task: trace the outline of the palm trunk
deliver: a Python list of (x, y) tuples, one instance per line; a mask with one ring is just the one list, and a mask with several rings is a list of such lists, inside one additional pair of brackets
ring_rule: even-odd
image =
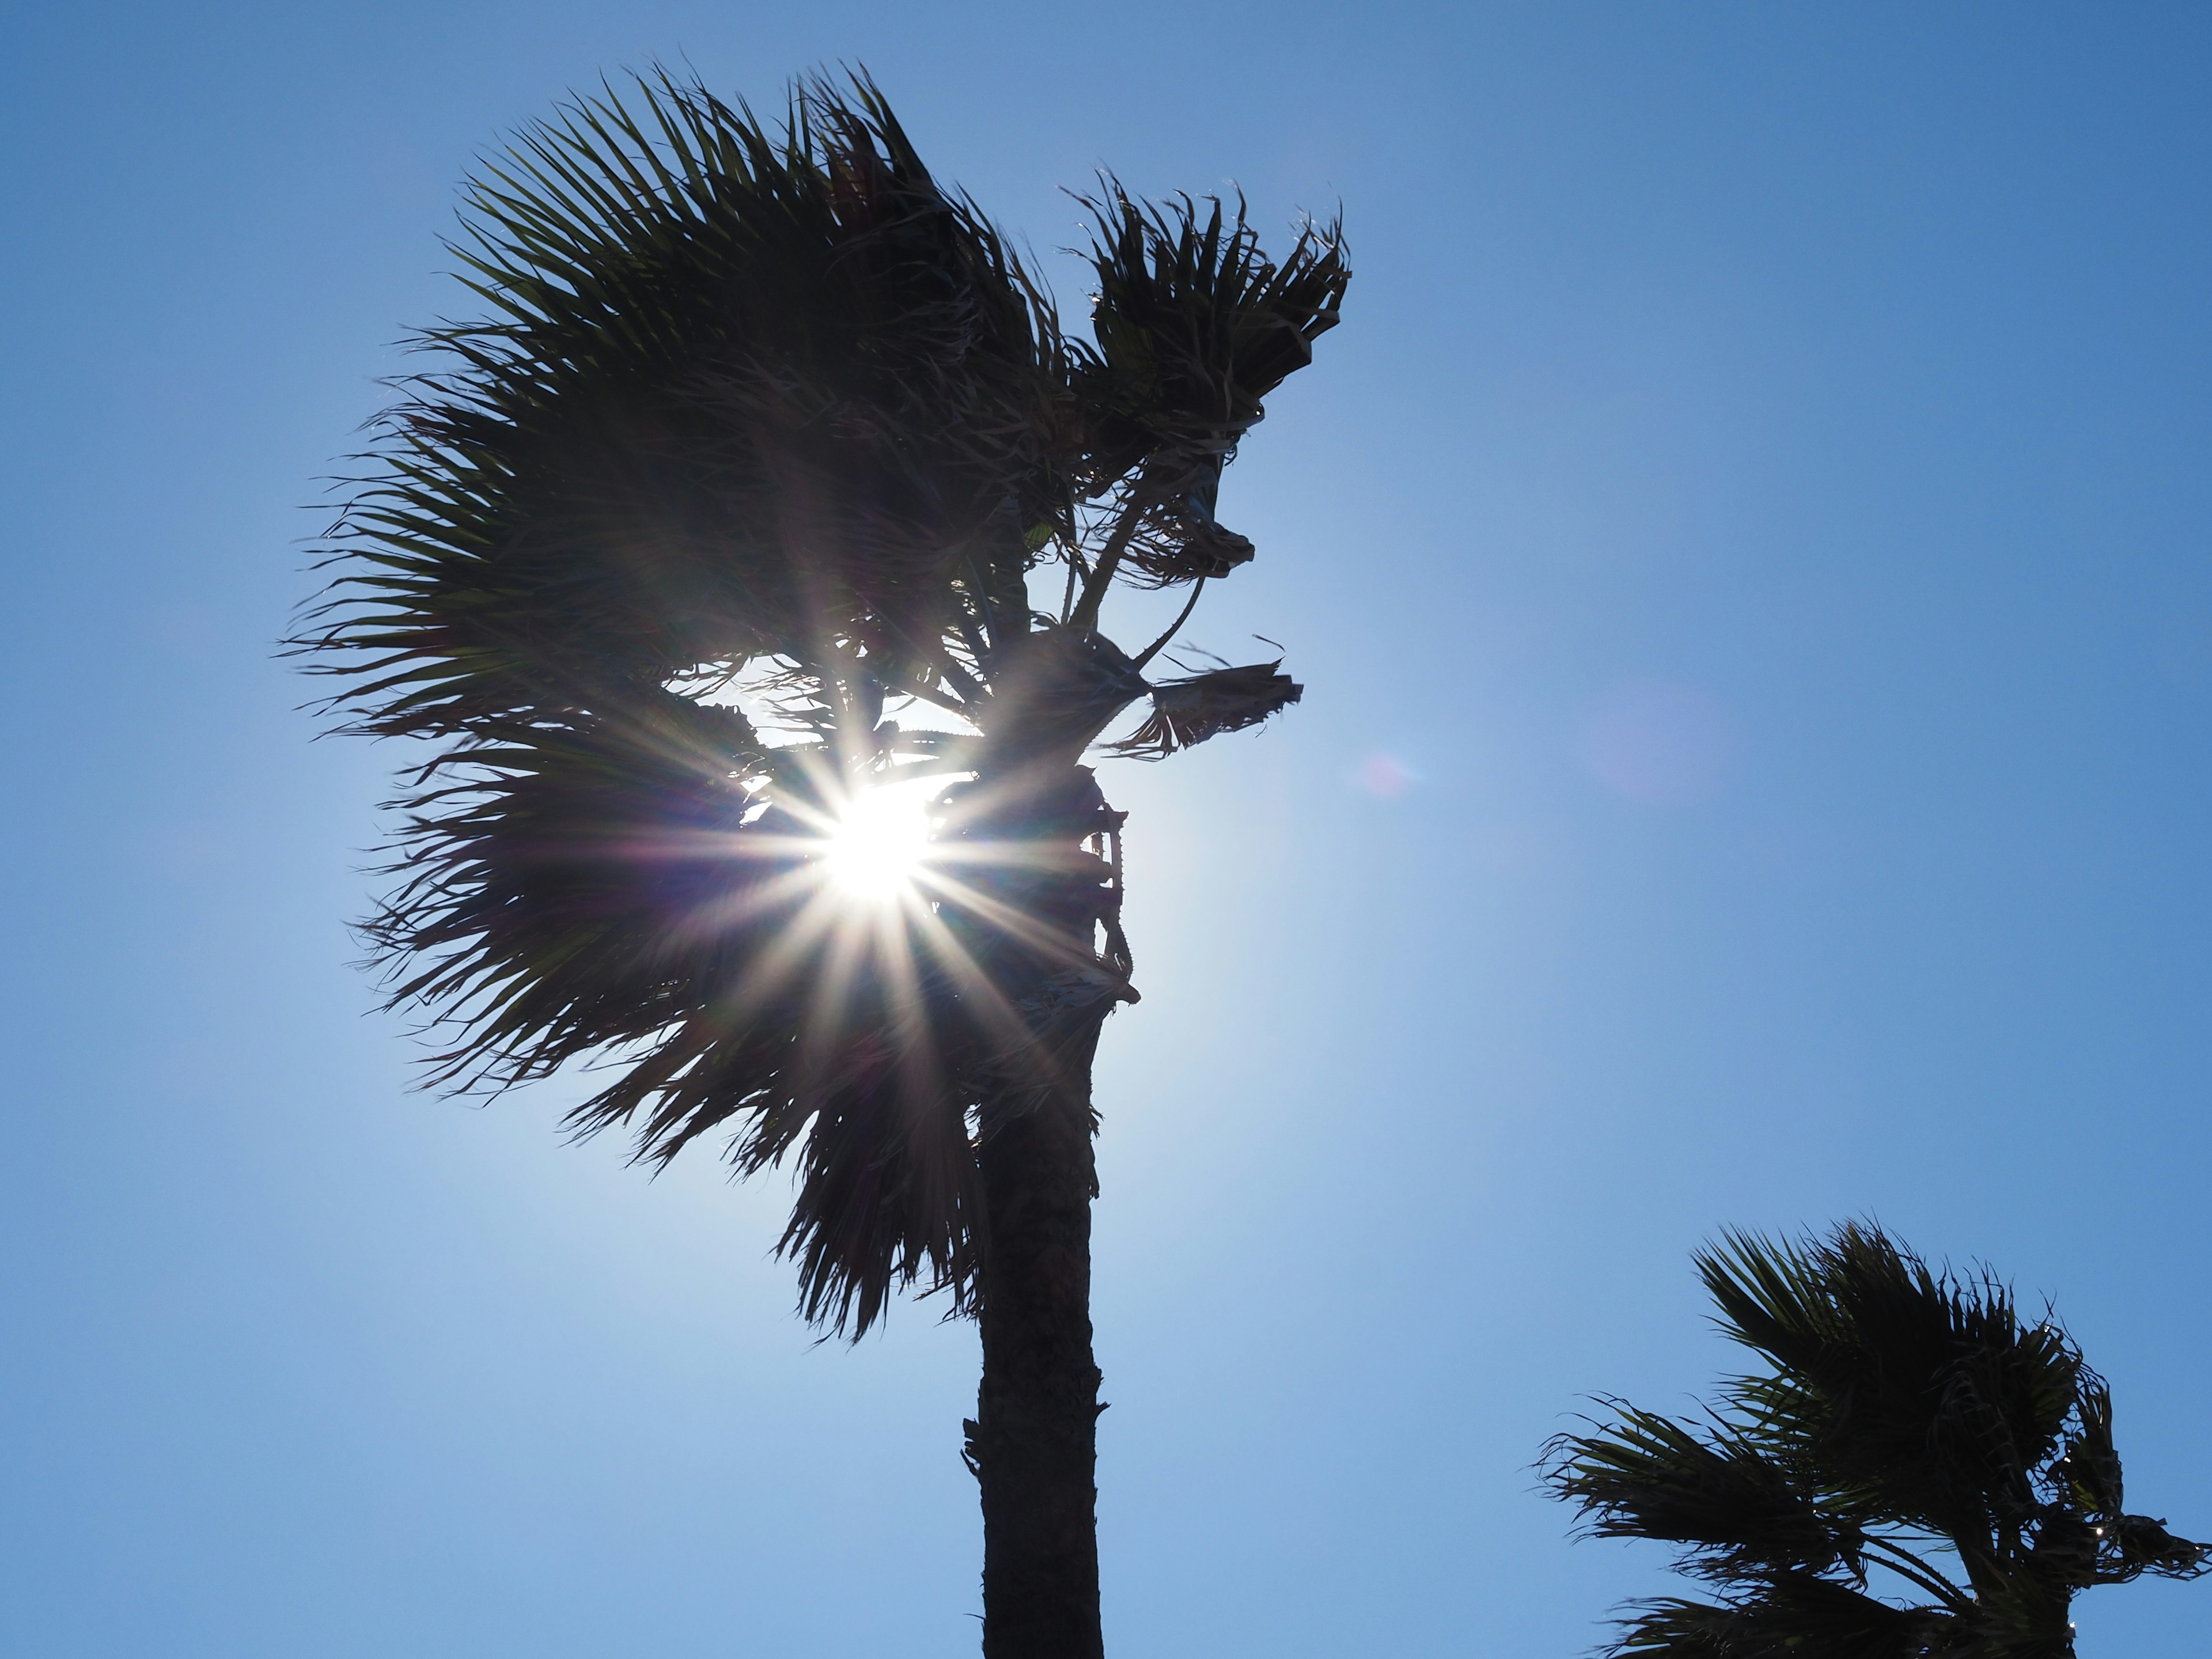
[(1094, 1187), (1089, 1071), (1099, 1026), (1093, 1019), (1079, 1053), (1065, 1051), (1066, 1073), (1048, 1095), (1002, 1121), (978, 1149), (990, 1230), (979, 1311), (983, 1365), (976, 1420), (969, 1425), (969, 1455), (979, 1481), (984, 1528), (982, 1651), (986, 1659), (1103, 1659), (1095, 1503), (1096, 1426), (1101, 1375), (1094, 1361), (1089, 1305), (1091, 1206)]
[[(967, 1425), (967, 1459), (978, 1480), (984, 1524), (984, 1659), (1103, 1659), (1096, 1521), (1096, 1433), (1101, 1375), (1093, 1358), (1089, 1305), (1091, 1206), (1096, 1189), (1090, 1073), (1102, 1024), (1116, 1000), (1130, 1000), (1113, 866), (1083, 850), (1084, 840), (1114, 835), (1120, 826), (1086, 768), (1042, 766), (980, 780), (954, 835), (997, 844), (1002, 853), (974, 881), (1024, 919), (1024, 928), (979, 927), (973, 914), (960, 919), (1024, 1034), (1005, 1055), (980, 1113), (977, 1157), (981, 1188), (983, 1247), (976, 1298), (983, 1361), (976, 1418)], [(1102, 921), (1110, 944), (1103, 958), (1094, 943)]]

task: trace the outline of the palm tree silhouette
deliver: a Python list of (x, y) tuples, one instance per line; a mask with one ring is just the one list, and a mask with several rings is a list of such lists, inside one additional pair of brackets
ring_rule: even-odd
[(1968, 1280), (1937, 1272), (1870, 1224), (1850, 1224), (1797, 1246), (1736, 1234), (1695, 1259), (1725, 1332), (1772, 1369), (1729, 1382), (1703, 1422), (1685, 1422), (1612, 1401), (1613, 1421), (1551, 1443), (1542, 1468), (1553, 1492), (1578, 1507), (1590, 1536), (1657, 1539), (1681, 1547), (1681, 1568), (1716, 1587), (1717, 1604), (1668, 1597), (1640, 1603), (1610, 1652), (1652, 1659), (2062, 1659), (2075, 1652), (2068, 1609), (2079, 1589), (2154, 1575), (2190, 1578), (2206, 1571), (2212, 1547), (2173, 1537), (2161, 1522), (2125, 1513), (2109, 1391), (2053, 1317), (2024, 1324), (2008, 1289), (1985, 1271)]
[[(1223, 465), (1336, 315), (1349, 274), (1337, 225), (1309, 224), (1280, 262), (1262, 255), (1240, 199), (1140, 203), (1106, 175), (1094, 197), (1092, 342), (1065, 336), (1047, 292), (970, 200), (934, 181), (872, 82), (803, 82), (777, 127), (663, 71), (573, 102), (484, 163), (465, 191), (463, 277), (489, 314), (418, 334), (439, 366), (403, 381), (327, 545), (337, 574), (294, 644), (343, 681), (329, 705), (347, 730), (423, 745), (403, 781), (391, 892), (366, 928), (392, 994), (443, 1031), (434, 1083), (494, 1091), (592, 1060), (614, 1073), (568, 1120), (580, 1135), (621, 1125), (652, 1164), (718, 1131), (739, 1171), (793, 1167), (798, 1197), (780, 1247), (797, 1265), (805, 1316), (857, 1339), (903, 1288), (938, 1292), (981, 1325), (983, 1380), (965, 1443), (985, 1516), (984, 1651), (996, 1659), (1077, 1659), (1101, 1653), (1094, 1512), (1097, 1384), (1088, 1311), (1093, 1052), (1106, 1014), (1137, 996), (1121, 919), (1121, 824), (1081, 758), (1134, 703), (1143, 717), (1109, 751), (1152, 758), (1264, 720), (1301, 695), (1275, 661), (1146, 680), (1202, 592), (1254, 554), (1214, 514)], [(1101, 630), (1109, 599), (1129, 587), (1189, 590), (1176, 626), (1132, 655)], [(883, 804), (929, 792), (926, 843), (884, 842)], [(1056, 611), (1032, 607), (1032, 578), (1057, 588)]]

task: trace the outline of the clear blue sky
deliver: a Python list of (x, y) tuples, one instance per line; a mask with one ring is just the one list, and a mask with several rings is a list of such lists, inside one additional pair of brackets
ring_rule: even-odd
[[(975, 1371), (973, 1333), (910, 1306), (858, 1351), (811, 1345), (769, 1248), (785, 1189), (730, 1188), (708, 1158), (650, 1183), (611, 1144), (562, 1147), (558, 1088), (476, 1110), (406, 1092), (412, 1049), (348, 963), (388, 755), (313, 735), (270, 645), (288, 625), (322, 477), (378, 404), (402, 329), (459, 304), (437, 243), (472, 155), (602, 70), (684, 54), (712, 85), (771, 102), (792, 71), (865, 60), (936, 165), (1045, 251), (1073, 238), (1073, 186), (1106, 161), (1142, 191), (1243, 185), (1264, 223), (1343, 200), (1357, 262), (1348, 313), (1231, 473), (1222, 511), (1262, 552), (1202, 613), (1201, 644), (1282, 641), (1308, 697), (1274, 727), (1105, 780), (1131, 821), (1132, 932), (1146, 999), (1107, 1031), (1097, 1248), (1106, 1619), (1113, 1651), (1152, 1659), (1574, 1655), (1657, 1565), (1628, 1546), (1571, 1545), (1528, 1464), (1589, 1392), (1679, 1405), (1733, 1359), (1706, 1328), (1686, 1254), (1724, 1224), (1784, 1230), (1873, 1213), (1931, 1255), (1984, 1258), (2058, 1306), (2116, 1389), (2136, 1506), (2212, 1533), (2206, 1104), (2212, 1078), (2212, 583), (2208, 521), (2208, 15), (2201, 7), (1001, 5), (442, 3), (16, 7), (5, 27), (4, 691), (0, 1088), (0, 1648), (30, 1659), (963, 1656), (975, 1650), (979, 1524), (957, 1448)], [(2084, 1659), (2204, 1650), (2212, 1587), (2149, 1584), (2083, 1598)]]

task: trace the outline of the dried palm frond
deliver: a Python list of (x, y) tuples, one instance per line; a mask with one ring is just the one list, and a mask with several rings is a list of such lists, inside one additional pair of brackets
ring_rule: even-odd
[(1121, 574), (1137, 586), (1154, 589), (1226, 576), (1255, 556), (1255, 544), (1247, 538), (1221, 525), (1212, 514), (1218, 482), (1218, 471), (1210, 470), (1197, 477), (1178, 479), (1161, 499), (1143, 501), (1121, 566)]
[(1157, 760), (1220, 734), (1255, 726), (1302, 699), (1304, 687), (1280, 672), (1280, 659), (1272, 662), (1227, 667), (1158, 684), (1152, 688), (1152, 711), (1143, 724), (1128, 737), (1107, 745), (1109, 752), (1131, 757)]

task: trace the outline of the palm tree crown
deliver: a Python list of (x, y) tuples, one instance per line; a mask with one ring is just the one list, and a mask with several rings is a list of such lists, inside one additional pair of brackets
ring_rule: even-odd
[[(971, 202), (934, 181), (872, 82), (802, 84), (779, 128), (662, 72), (526, 130), (471, 182), (459, 259), (487, 315), (421, 333), (441, 365), (406, 380), (329, 544), (338, 576), (298, 644), (344, 680), (332, 704), (353, 731), (429, 745), (406, 780), (392, 892), (367, 929), (399, 1002), (426, 1006), (446, 1031), (436, 1080), (494, 1090), (595, 1058), (615, 1073), (570, 1118), (580, 1133), (624, 1125), (653, 1162), (719, 1128), (739, 1170), (793, 1164), (799, 1193), (782, 1245), (799, 1261), (804, 1311), (857, 1335), (917, 1280), (967, 1305), (982, 1243), (975, 1165), (979, 1109), (1049, 1044), (1050, 1014), (1133, 999), (1118, 921), (1118, 817), (1074, 763), (1133, 702), (1151, 704), (1117, 752), (1154, 757), (1261, 721), (1300, 696), (1274, 662), (1148, 683), (1162, 640), (1132, 655), (1100, 632), (1101, 609), (1117, 586), (1200, 588), (1251, 558), (1252, 544), (1215, 519), (1220, 471), (1275, 388), (1334, 323), (1349, 273), (1335, 225), (1310, 225), (1280, 262), (1262, 256), (1239, 202), (1135, 202), (1109, 176), (1095, 198), (1093, 343), (1065, 336), (1047, 294)], [(939, 858), (895, 905), (858, 910), (823, 879), (842, 812), (862, 792), (932, 777)], [(1065, 597), (1054, 614), (1032, 611), (1029, 580), (1047, 567)]]
[(1685, 1422), (1614, 1401), (1613, 1419), (1587, 1435), (1563, 1435), (1548, 1447), (1543, 1471), (1553, 1491), (1578, 1508), (1591, 1535), (1658, 1539), (1680, 1547), (1682, 1568), (1719, 1590), (1718, 1604), (1669, 1598), (1641, 1604), (1612, 1652), (1661, 1659), (2065, 1659), (2074, 1652), (2069, 1606), (2077, 1590), (2151, 1574), (2185, 1578), (2205, 1571), (2212, 1548), (2173, 1537), (2161, 1522), (2125, 1513), (2109, 1391), (2053, 1319), (2024, 1322), (2007, 1287), (1985, 1273), (1968, 1279), (1937, 1271), (1869, 1224), (1844, 1224), (1826, 1238), (1791, 1246), (1737, 1234), (1696, 1259), (1726, 1334), (1759, 1355), (1769, 1369), (1729, 1382), (1704, 1422)]

